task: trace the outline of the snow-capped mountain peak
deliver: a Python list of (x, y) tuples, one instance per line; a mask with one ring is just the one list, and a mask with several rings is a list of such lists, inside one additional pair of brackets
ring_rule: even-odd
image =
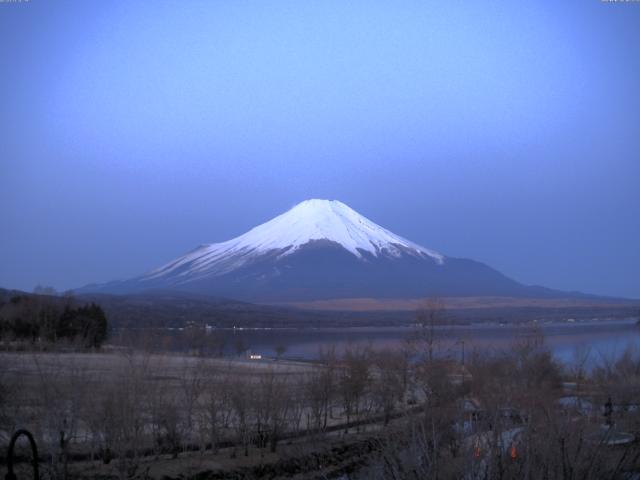
[(323, 240), (336, 243), (358, 258), (362, 258), (365, 252), (376, 257), (382, 254), (390, 256), (399, 256), (404, 253), (417, 256), (431, 258), (436, 264), (442, 264), (445, 258), (440, 254), (416, 244), (387, 230), (363, 216), (340, 201), (334, 200), (310, 199), (298, 204), (286, 212), (265, 223), (255, 227), (244, 234), (226, 242), (204, 245), (176, 260), (146, 275), (146, 279), (154, 279), (171, 273), (186, 277), (223, 274), (245, 264), (257, 255), (275, 251), (280, 258), (291, 254), (310, 242)]
[(394, 252), (395, 246), (405, 247), (441, 260), (442, 256), (413, 243), (387, 230), (364, 217), (340, 201), (332, 200), (311, 199), (301, 202), (285, 213), (276, 217), (270, 221), (256, 227), (238, 238), (240, 244), (249, 247), (254, 246), (261, 250), (266, 250), (291, 247), (285, 254), (290, 254), (302, 245), (314, 240), (327, 240), (337, 243), (359, 258), (362, 251), (368, 252), (375, 256), (384, 248)]
[(429, 296), (551, 297), (560, 293), (539, 287), (527, 287), (509, 278), (488, 266), (470, 259), (446, 257), (403, 238), (373, 222), (339, 201), (313, 199), (301, 202), (286, 212), (229, 241), (203, 245), (156, 270), (131, 279), (84, 287), (86, 292), (129, 293), (155, 290), (188, 292), (254, 302), (283, 302), (332, 299), (421, 298)]

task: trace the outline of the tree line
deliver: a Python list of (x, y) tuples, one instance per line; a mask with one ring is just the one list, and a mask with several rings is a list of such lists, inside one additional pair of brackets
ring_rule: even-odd
[(72, 344), (85, 349), (99, 348), (107, 338), (109, 327), (106, 315), (101, 306), (91, 303), (78, 305), (72, 296), (66, 295), (61, 297), (52, 295), (17, 293), (13, 294), (6, 292), (0, 299), (0, 340), (11, 343), (48, 345), (61, 343)]

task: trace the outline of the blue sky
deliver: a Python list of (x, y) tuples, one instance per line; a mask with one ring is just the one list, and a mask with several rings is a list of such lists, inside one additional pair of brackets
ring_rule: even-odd
[(339, 1), (279, 2), (149, 1), (103, 2), (33, 0), (0, 4), (0, 200), (3, 210), (0, 232), (0, 286), (31, 290), (37, 282), (61, 289), (140, 274), (202, 243), (226, 240), (310, 197), (338, 199), (394, 232), (445, 254), (481, 260), (523, 283), (640, 299), (640, 3), (587, 0), (519, 2)]

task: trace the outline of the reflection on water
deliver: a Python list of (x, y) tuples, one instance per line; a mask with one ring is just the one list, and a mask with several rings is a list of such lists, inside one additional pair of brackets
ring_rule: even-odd
[[(636, 319), (625, 320), (546, 324), (537, 326), (484, 325), (437, 327), (438, 347), (442, 355), (460, 358), (463, 354), (470, 355), (475, 351), (482, 352), (505, 350), (524, 337), (532, 334), (536, 328), (544, 334), (545, 342), (557, 359), (569, 364), (586, 358), (586, 366), (593, 366), (604, 361), (613, 361), (629, 348), (634, 348), (640, 353), (640, 327), (636, 325)], [(311, 360), (317, 358), (321, 350), (335, 347), (338, 354), (349, 348), (370, 346), (377, 349), (402, 347), (411, 336), (415, 336), (417, 329), (409, 327), (360, 327), (356, 328), (256, 329), (215, 329), (207, 330), (208, 349), (212, 345), (228, 354), (246, 350), (265, 356), (275, 356), (278, 349), (284, 358)], [(174, 340), (171, 348), (182, 350), (189, 348), (188, 341), (175, 342), (178, 337), (185, 337), (185, 331), (174, 331), (170, 333)]]

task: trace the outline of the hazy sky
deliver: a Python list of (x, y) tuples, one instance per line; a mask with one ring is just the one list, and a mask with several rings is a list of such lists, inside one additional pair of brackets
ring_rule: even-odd
[(137, 275), (203, 243), (226, 240), (310, 197), (339, 199), (388, 229), (444, 254), (483, 261), (521, 282), (571, 290), (640, 298), (640, 3), (580, 1), (273, 1), (33, 1), (0, 5), (0, 286), (31, 290), (37, 282), (61, 289)]

